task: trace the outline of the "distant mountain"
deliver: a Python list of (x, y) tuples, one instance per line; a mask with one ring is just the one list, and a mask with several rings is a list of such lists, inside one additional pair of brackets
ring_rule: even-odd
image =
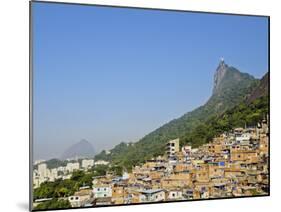
[[(242, 102), (245, 101), (246, 96), (250, 95), (259, 83), (259, 81), (249, 74), (240, 72), (239, 70), (231, 66), (229, 66), (222, 60), (219, 64), (214, 75), (213, 94), (205, 104), (192, 111), (185, 114), (181, 117), (171, 121), (145, 136), (140, 140), (134, 144), (126, 145), (121, 143), (111, 150), (111, 154), (106, 154), (102, 152), (95, 157), (98, 159), (105, 159), (110, 160), (122, 166), (129, 167), (133, 165), (141, 163), (150, 158), (164, 153), (165, 143), (170, 139), (181, 138), (181, 141), (198, 126), (213, 117), (218, 116)], [(188, 140), (194, 146), (198, 145), (196, 140)]]
[(79, 158), (94, 157), (95, 153), (95, 151), (91, 143), (84, 139), (82, 139), (82, 140), (75, 144), (69, 147), (62, 155), (60, 159), (63, 160), (68, 159)]

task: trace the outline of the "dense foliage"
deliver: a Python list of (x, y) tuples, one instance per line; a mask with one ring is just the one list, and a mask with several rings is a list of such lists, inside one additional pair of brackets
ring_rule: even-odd
[(61, 200), (56, 199), (52, 199), (52, 200), (40, 203), (33, 209), (38, 210), (55, 209), (70, 208), (71, 206), (71, 205), (68, 200), (59, 199)]
[(221, 115), (212, 117), (204, 123), (201, 124), (195, 128), (192, 132), (187, 134), (181, 138), (182, 144), (188, 143), (195, 147), (197, 147), (205, 143), (210, 141), (213, 137), (237, 127), (244, 127), (245, 125), (250, 126), (254, 126), (264, 118), (265, 118), (268, 113), (268, 96), (264, 96), (255, 100), (249, 104), (244, 103), (246, 102), (241, 103), (235, 107), (227, 111)]
[(94, 176), (98, 176), (105, 175), (107, 170), (109, 170), (109, 167), (104, 165), (100, 165), (96, 166), (91, 170), (87, 172), (81, 171), (74, 171), (70, 179), (64, 179), (66, 180), (59, 179), (53, 182), (45, 182), (41, 184), (39, 188), (34, 189), (33, 197), (34, 201), (35, 199), (50, 198), (55, 198), (66, 197), (72, 195), (77, 191), (78, 191), (80, 187), (85, 186), (92, 186), (92, 179)]
[(63, 180), (57, 180), (54, 182), (45, 182), (40, 185), (40, 187), (35, 189), (33, 195), (33, 199), (50, 198), (54, 197), (56, 198), (60, 197), (64, 197), (68, 196), (73, 195), (76, 190), (78, 190), (79, 186), (78, 187), (79, 182), (74, 182), (74, 181), (70, 179), (67, 179)]

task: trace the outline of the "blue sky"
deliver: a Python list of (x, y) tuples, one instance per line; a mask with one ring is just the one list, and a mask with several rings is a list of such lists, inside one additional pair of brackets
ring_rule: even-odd
[(237, 16), (152, 10), (117, 8), (75, 5), (44, 3), (33, 3), (33, 54), (34, 76), (34, 154), (36, 159), (43, 158), (59, 157), (65, 148), (82, 139), (86, 139), (92, 143), (96, 150), (109, 149), (122, 141), (135, 141), (167, 122), (205, 103), (211, 94), (213, 83), (213, 75), (221, 57), (225, 58), (226, 63), (233, 66), (258, 78), (262, 77), (268, 66), (267, 19), (262, 17)]

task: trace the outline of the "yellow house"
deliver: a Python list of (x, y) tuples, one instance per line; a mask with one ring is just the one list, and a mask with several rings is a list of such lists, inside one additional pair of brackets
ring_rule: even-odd
[(210, 178), (223, 177), (224, 175), (224, 167), (215, 165), (210, 165), (209, 168), (209, 176)]
[(231, 160), (234, 161), (245, 161), (253, 163), (257, 163), (259, 159), (257, 152), (253, 150), (232, 150), (231, 153)]
[(124, 187), (122, 186), (116, 186), (116, 185), (112, 187), (112, 199), (111, 199), (114, 204), (124, 204), (124, 197), (125, 197), (127, 192), (126, 191)]
[(268, 140), (268, 136), (267, 136), (264, 134), (262, 134), (260, 138), (259, 151), (261, 155), (265, 155), (267, 156), (269, 151)]
[(161, 179), (161, 187), (164, 189), (178, 188), (182, 188), (188, 186), (190, 186), (192, 182), (192, 174), (190, 173), (181, 173), (177, 174), (172, 174), (171, 176), (167, 177)]

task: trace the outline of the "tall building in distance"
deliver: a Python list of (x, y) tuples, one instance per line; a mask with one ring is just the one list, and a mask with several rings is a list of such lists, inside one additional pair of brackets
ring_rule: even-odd
[(45, 177), (47, 177), (47, 164), (45, 163), (41, 163), (43, 164), (39, 164), (38, 167), (38, 171), (40, 176), (44, 178)]
[(173, 159), (175, 156), (178, 151), (179, 153), (179, 138), (173, 140), (171, 140), (167, 142), (166, 147), (166, 152), (167, 156), (169, 159)]

